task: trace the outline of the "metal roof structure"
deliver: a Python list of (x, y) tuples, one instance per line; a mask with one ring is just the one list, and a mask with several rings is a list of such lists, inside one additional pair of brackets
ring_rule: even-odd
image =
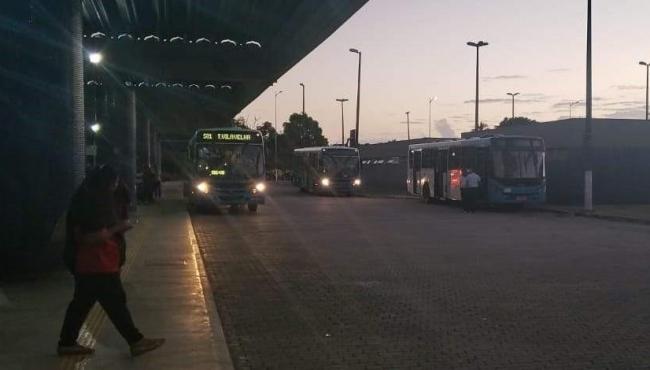
[[(82, 0), (84, 46), (87, 51), (101, 51), (105, 57), (101, 67), (110, 79), (127, 87), (147, 91), (141, 96), (153, 105), (164, 106), (173, 111), (203, 109), (213, 121), (229, 120), (329, 36), (368, 1), (366, 0), (111, 0)], [(205, 119), (198, 119), (183, 129), (176, 123), (167, 128), (174, 132), (182, 129), (185, 134), (205, 124)], [(86, 74), (89, 81), (96, 75), (96, 66), (86, 63)]]

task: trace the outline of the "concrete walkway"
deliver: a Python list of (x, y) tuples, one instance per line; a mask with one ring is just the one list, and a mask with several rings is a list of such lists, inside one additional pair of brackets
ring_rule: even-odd
[(0, 370), (22, 369), (232, 369), (232, 363), (211, 294), (189, 217), (175, 187), (165, 187), (167, 199), (156, 205), (139, 207), (139, 222), (128, 237), (128, 258), (122, 274), (131, 310), (137, 326), (146, 336), (167, 338), (167, 342), (161, 349), (137, 358), (130, 358), (127, 346), (97, 304), (84, 324), (80, 343), (96, 347), (97, 353), (85, 360), (72, 358), (62, 359), (55, 355), (56, 342), (65, 309), (71, 297), (73, 284), (71, 277), (64, 271), (58, 271), (37, 281), (5, 284), (0, 285)]

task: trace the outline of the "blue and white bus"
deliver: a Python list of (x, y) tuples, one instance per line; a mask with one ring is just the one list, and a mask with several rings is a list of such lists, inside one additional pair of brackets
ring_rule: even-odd
[(461, 200), (460, 184), (464, 169), (471, 169), (481, 177), (480, 202), (487, 204), (538, 204), (546, 201), (545, 154), (543, 138), (519, 136), (492, 136), (423, 144), (410, 145), (408, 154), (407, 189), (410, 194), (417, 195), (427, 202), (434, 200)]
[(188, 144), (188, 158), (190, 165), (190, 178), (185, 187), (186, 194), (189, 198), (190, 205), (197, 206), (213, 206), (226, 205), (234, 209), (245, 204), (251, 212), (256, 212), (259, 204), (265, 204), (264, 192), (266, 187), (264, 182), (265, 170), (264, 145), (262, 136), (259, 131), (245, 129), (237, 127), (198, 129)]

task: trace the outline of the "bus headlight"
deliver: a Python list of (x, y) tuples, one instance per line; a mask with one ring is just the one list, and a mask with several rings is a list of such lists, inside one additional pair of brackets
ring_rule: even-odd
[(356, 186), (360, 186), (361, 184), (361, 179), (358, 178), (354, 180), (353, 185)]
[(196, 185), (196, 189), (203, 193), (208, 193), (209, 191), (209, 186), (207, 182), (202, 182)]
[(266, 185), (264, 183), (260, 182), (255, 185), (255, 189), (259, 192), (264, 192), (266, 188)]
[(325, 187), (328, 187), (330, 185), (330, 181), (329, 178), (322, 178), (321, 181), (321, 185)]

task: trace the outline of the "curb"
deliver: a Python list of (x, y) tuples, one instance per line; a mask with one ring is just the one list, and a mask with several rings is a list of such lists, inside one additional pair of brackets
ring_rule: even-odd
[(608, 221), (623, 223), (628, 223), (642, 225), (650, 225), (650, 220), (631, 217), (621, 216), (607, 215), (582, 211), (572, 211), (559, 209), (549, 208), (535, 208), (530, 210), (539, 212), (550, 213), (561, 215), (567, 215), (576, 217), (591, 218)]

